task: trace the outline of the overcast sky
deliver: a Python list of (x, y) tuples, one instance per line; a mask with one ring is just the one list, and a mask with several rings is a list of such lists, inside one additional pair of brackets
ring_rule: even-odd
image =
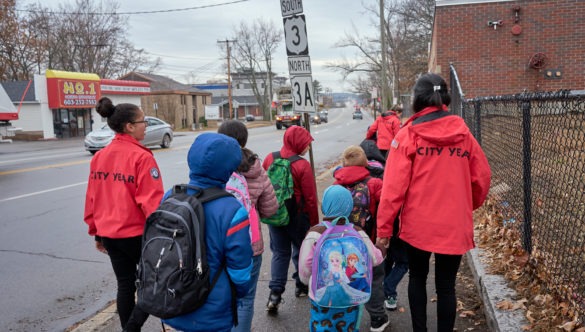
[[(120, 0), (120, 12), (160, 11), (196, 7), (213, 6), (206, 8), (129, 16), (129, 39), (138, 48), (144, 48), (152, 57), (162, 57), (163, 64), (158, 73), (187, 84), (185, 73), (194, 70), (197, 74), (197, 83), (204, 83), (209, 79), (226, 79), (225, 65), (226, 60), (221, 58), (218, 41), (228, 39), (234, 35), (233, 28), (242, 21), (250, 23), (257, 18), (273, 21), (275, 26), (282, 32), (284, 37), (280, 0), (252, 0), (237, 2), (242, 0), (170, 0), (166, 1), (154, 0)], [(349, 91), (350, 85), (341, 81), (341, 75), (325, 68), (324, 64), (343, 57), (354, 58), (355, 50), (334, 48), (333, 45), (353, 29), (352, 24), (356, 26), (361, 35), (375, 35), (378, 30), (372, 23), (372, 15), (365, 11), (363, 2), (370, 6), (377, 6), (378, 0), (302, 0), (304, 16), (305, 14), (313, 80), (321, 81), (323, 88), (330, 88), (335, 92)], [(284, 38), (274, 57), (273, 71), (280, 75), (288, 76), (287, 58)], [(57, 10), (58, 4), (73, 0), (43, 0), (41, 4)]]

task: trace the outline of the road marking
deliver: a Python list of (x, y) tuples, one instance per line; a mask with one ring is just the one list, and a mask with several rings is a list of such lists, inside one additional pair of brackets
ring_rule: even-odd
[(0, 200), (0, 203), (7, 201), (14, 200), (18, 199), (46, 193), (68, 188), (76, 186), (83, 185), (87, 184), (87, 181), (83, 181), (85, 182), (81, 182), (64, 186), (54, 188), (45, 190), (17, 196), (7, 198), (3, 199)]
[(81, 152), (78, 152), (74, 153), (60, 154), (54, 155), (56, 154), (51, 155), (47, 155), (38, 157), (34, 157), (17, 159), (6, 160), (4, 161), (0, 161), (0, 164), (4, 164), (20, 162), (24, 161), (37, 160), (41, 160), (53, 158), (57, 157), (61, 157), (79, 155), (81, 154)]
[(27, 172), (40, 170), (70, 166), (82, 164), (91, 162), (89, 161), (91, 160), (82, 160), (78, 161), (59, 164), (55, 164), (30, 168), (18, 169), (7, 171), (0, 172), (0, 176)]

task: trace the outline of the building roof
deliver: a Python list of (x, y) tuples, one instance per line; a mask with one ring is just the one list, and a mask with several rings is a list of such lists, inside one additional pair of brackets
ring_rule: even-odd
[[(258, 105), (258, 103), (255, 96), (233, 96), (232, 98), (232, 102), (236, 102), (241, 106), (254, 106)], [(220, 97), (212, 97), (211, 105), (221, 105), (229, 103), (229, 101), (227, 97), (223, 96), (218, 96)]]
[[(0, 83), (3, 87), (6, 92), (13, 103), (20, 103), (21, 101), (26, 102), (33, 102), (37, 101), (35, 97), (36, 95), (35, 93), (34, 82), (30, 81), (5, 81)], [(26, 90), (26, 94), (23, 100), (23, 95)], [(26, 89), (30, 82), (28, 90)]]
[(192, 94), (210, 95), (211, 93), (196, 88), (188, 84), (184, 84), (165, 76), (148, 73), (136, 72), (131, 72), (117, 79), (122, 80), (145, 81), (150, 83), (151, 90), (151, 94), (156, 94), (156, 92), (164, 92), (171, 91), (175, 92), (179, 91), (188, 92)]

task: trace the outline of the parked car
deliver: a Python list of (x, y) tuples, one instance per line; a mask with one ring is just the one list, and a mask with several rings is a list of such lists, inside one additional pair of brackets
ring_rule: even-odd
[(294, 111), (286, 111), (276, 115), (275, 119), (276, 123), (276, 129), (280, 130), (283, 126), (287, 128), (293, 125), (301, 126), (301, 115), (293, 112)]
[[(146, 127), (145, 138), (140, 142), (145, 146), (159, 145), (163, 148), (169, 148), (173, 139), (174, 135), (170, 125), (162, 120), (154, 117), (146, 116), (144, 121), (147, 121)], [(106, 124), (100, 128), (92, 131), (85, 137), (85, 149), (91, 153), (94, 154), (109, 144), (115, 136), (115, 132)]]
[(358, 119), (362, 120), (363, 119), (363, 115), (361, 111), (362, 110), (357, 110), (353, 112), (352, 118), (354, 119)]
[(248, 121), (255, 121), (255, 119), (254, 115), (250, 114), (248, 114), (245, 116), (245, 120)]

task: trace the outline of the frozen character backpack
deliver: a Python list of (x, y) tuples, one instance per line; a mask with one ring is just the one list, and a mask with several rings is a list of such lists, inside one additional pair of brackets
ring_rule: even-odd
[[(371, 293), (372, 271), (372, 261), (362, 237), (350, 222), (344, 217), (339, 217), (331, 222), (325, 221), (321, 223), (327, 228), (316, 242), (312, 267), (312, 274), (311, 285), (314, 295), (314, 300), (320, 307), (343, 308), (364, 304), (369, 300)], [(345, 218), (346, 222), (341, 225), (336, 224), (340, 218)]]

